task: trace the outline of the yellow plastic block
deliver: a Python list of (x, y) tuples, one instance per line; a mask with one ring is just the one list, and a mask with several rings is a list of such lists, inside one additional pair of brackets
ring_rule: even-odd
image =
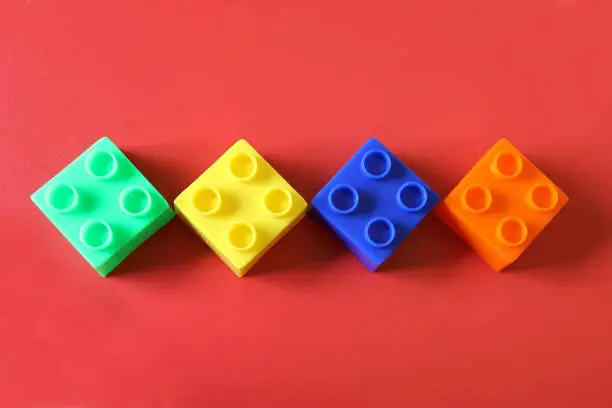
[(229, 149), (209, 168), (179, 195), (174, 202), (176, 213), (195, 230), (217, 255), (241, 278), (256, 262), (265, 253), (306, 214), (307, 203), (274, 169), (257, 151), (244, 140), (240, 140)]

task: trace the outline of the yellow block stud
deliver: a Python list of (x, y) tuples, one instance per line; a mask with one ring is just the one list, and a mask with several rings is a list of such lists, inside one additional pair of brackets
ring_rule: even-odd
[(274, 169), (257, 151), (244, 140), (240, 140), (229, 149), (210, 167), (178, 196), (174, 202), (176, 213), (195, 230), (214, 252), (241, 278), (257, 261), (266, 252), (304, 217), (307, 209), (307, 203)]

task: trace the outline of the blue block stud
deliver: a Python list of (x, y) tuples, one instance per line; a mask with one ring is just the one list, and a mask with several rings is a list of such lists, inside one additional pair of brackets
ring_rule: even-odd
[(392, 254), (399, 245), (440, 200), (437, 194), (430, 188), (378, 140), (370, 139), (361, 148), (314, 198), (312, 202), (312, 214), (332, 230), (369, 270), (374, 271)]

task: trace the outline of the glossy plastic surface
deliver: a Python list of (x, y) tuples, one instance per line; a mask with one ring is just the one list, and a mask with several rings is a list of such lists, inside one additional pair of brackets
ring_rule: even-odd
[(174, 214), (169, 205), (161, 195), (145, 178), (109, 138), (103, 137), (32, 195), (32, 200), (57, 228), (100, 275), (106, 276), (126, 257), (147, 238), (172, 218)]
[(559, 212), (568, 201), (567, 195), (562, 191), (518, 150), (506, 139), (501, 139), (483, 157), (441, 203), (437, 212), (442, 219), (479, 253), (482, 258), (498, 272), (517, 259), (529, 246), (538, 235)]
[(332, 230), (369, 270), (374, 271), (386, 260), (435, 205), (439, 200), (437, 194), (432, 190), (378, 140), (371, 138), (359, 150), (312, 200), (313, 215), (327, 225)]
[(174, 204), (178, 215), (188, 223), (235, 273), (240, 277), (244, 275), (266, 251), (295, 225), (305, 214), (307, 203), (245, 140), (240, 140), (229, 149), (207, 170), (176, 198)]

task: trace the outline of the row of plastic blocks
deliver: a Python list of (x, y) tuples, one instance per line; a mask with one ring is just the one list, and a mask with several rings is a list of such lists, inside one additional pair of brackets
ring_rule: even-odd
[(111, 140), (105, 137), (100, 139), (31, 196), (32, 200), (66, 238), (100, 275), (106, 276), (137, 247), (156, 231), (173, 218), (174, 213), (163, 197), (146, 179)]
[[(150, 235), (172, 218), (173, 212), (162, 197), (109, 139), (102, 138), (32, 196), (34, 202), (100, 274), (105, 276)], [(238, 276), (243, 276), (267, 251), (302, 219), (307, 209), (307, 202), (245, 140), (239, 140), (177, 197), (174, 203), (176, 212)], [(568, 201), (567, 196), (506, 140), (502, 139), (481, 160), (437, 208), (436, 213), (496, 270), (500, 270), (519, 256)], [(313, 199), (311, 213), (329, 228), (368, 269), (374, 271), (381, 265), (439, 201), (438, 196), (400, 160), (376, 139), (371, 139), (351, 158)]]

